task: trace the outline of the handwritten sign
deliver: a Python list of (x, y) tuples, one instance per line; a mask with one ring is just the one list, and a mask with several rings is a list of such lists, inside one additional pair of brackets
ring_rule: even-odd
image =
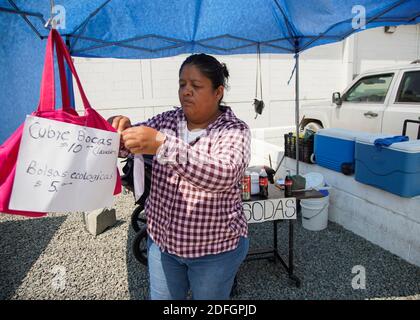
[(248, 223), (258, 223), (275, 220), (288, 219), (296, 219), (296, 198), (275, 198), (273, 199), (269, 199), (254, 201), (247, 202), (243, 202), (243, 207), (246, 218)]
[(10, 201), (9, 208), (16, 210), (45, 212), (76, 211), (85, 211), (112, 206), (113, 202), (113, 192), (115, 187), (117, 170), (117, 159), (119, 144), (119, 135), (113, 132), (80, 126), (48, 119), (32, 116), (27, 116), (24, 127), (17, 161), (15, 178)]

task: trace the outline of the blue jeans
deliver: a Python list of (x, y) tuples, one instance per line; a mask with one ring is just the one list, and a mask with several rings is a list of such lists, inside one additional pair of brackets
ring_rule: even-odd
[(225, 300), (229, 299), (235, 276), (249, 249), (249, 239), (241, 237), (236, 249), (218, 254), (214, 254), (196, 258), (182, 258), (167, 252), (162, 252), (149, 236), (148, 238), (148, 264), (150, 284), (150, 298), (153, 300), (186, 300), (189, 288), (192, 293), (192, 299), (197, 300)]

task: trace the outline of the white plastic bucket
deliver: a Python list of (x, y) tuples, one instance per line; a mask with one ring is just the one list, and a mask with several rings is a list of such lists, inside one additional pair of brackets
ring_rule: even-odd
[(328, 223), (328, 213), (329, 199), (329, 195), (321, 198), (301, 199), (302, 226), (306, 229), (313, 231), (318, 231), (322, 230), (326, 228)]

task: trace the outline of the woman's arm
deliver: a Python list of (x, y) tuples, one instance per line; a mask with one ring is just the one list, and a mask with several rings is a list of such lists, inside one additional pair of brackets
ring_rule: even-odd
[(202, 150), (192, 147), (188, 144), (172, 135), (167, 134), (162, 145), (158, 150), (157, 159), (159, 163), (169, 165), (180, 175), (197, 187), (215, 192), (220, 192), (228, 190), (235, 186), (240, 180), (250, 160), (250, 133), (249, 128), (245, 126), (240, 127), (225, 129), (213, 137), (203, 137), (200, 139), (212, 139), (212, 148), (209, 155), (208, 150)]

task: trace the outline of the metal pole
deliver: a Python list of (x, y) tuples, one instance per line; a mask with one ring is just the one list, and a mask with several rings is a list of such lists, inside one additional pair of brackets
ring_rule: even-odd
[(296, 173), (298, 176), (299, 172), (299, 125), (300, 121), (299, 108), (299, 53), (296, 53), (295, 56), (296, 65), (295, 76), (295, 115), (296, 135)]
[[(73, 78), (72, 73), (69, 67), (67, 65), (66, 67), (66, 76), (68, 88), (69, 95), (70, 101), (70, 105), (76, 110), (74, 93)], [(66, 44), (70, 53), (70, 41), (68, 35), (66, 38)]]

